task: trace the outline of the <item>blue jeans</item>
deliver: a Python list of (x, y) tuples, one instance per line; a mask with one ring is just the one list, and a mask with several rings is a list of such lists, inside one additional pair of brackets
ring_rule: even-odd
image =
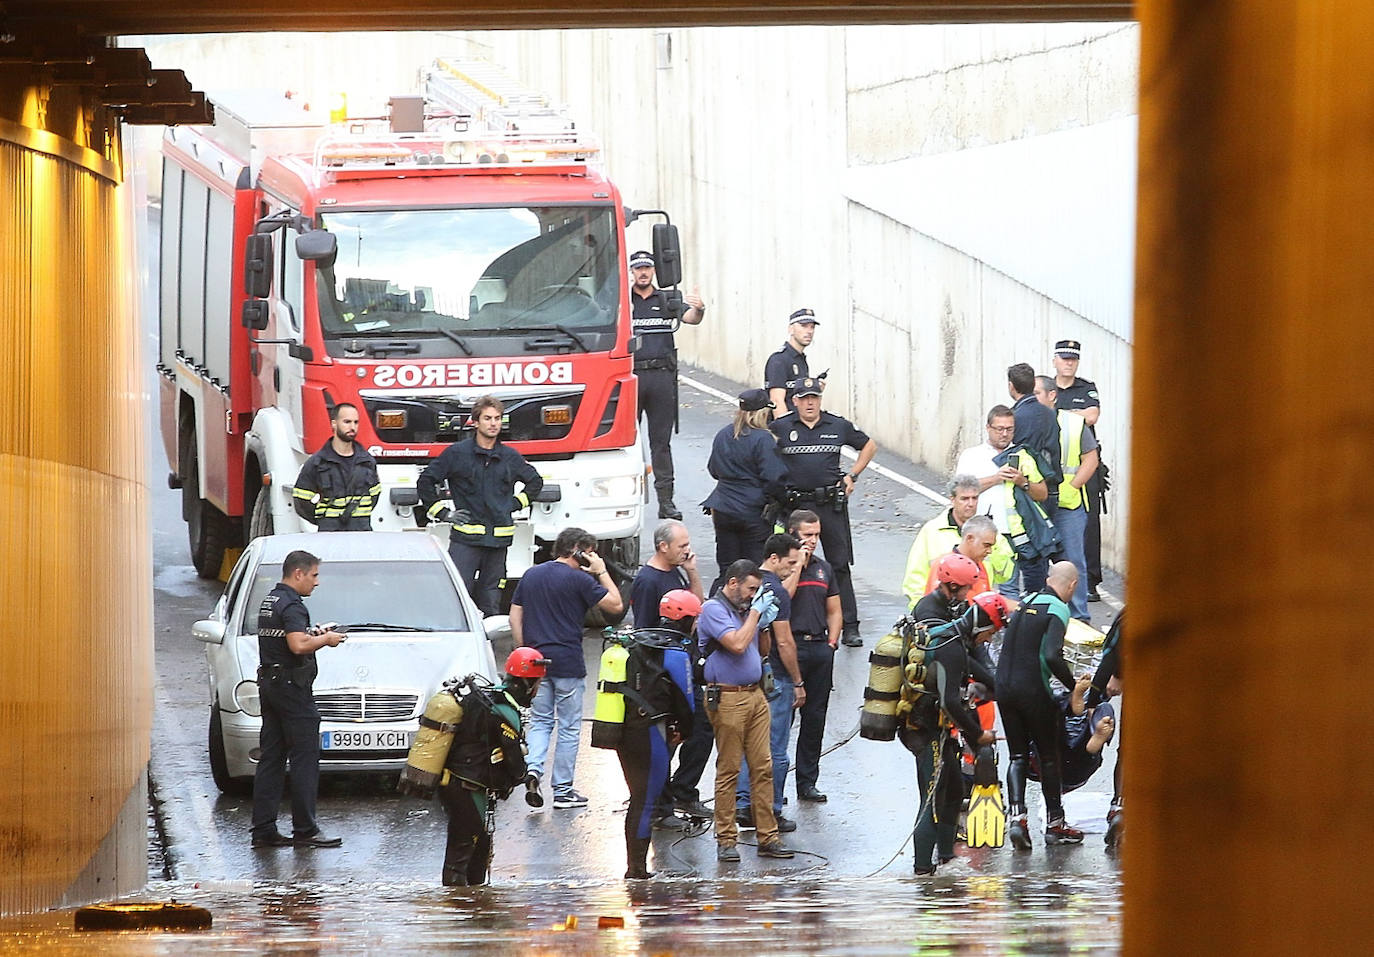
[(557, 740), (551, 782), (554, 795), (572, 791), (576, 760), (580, 741), (584, 694), (586, 681), (585, 677), (571, 678), (546, 677), (541, 681), (531, 706), (531, 721), (527, 736), (528, 748), (528, 770), (542, 778), (546, 759), (555, 723), (557, 723)]
[(1078, 584), (1070, 601), (1072, 617), (1088, 620), (1090, 616), (1087, 607), (1087, 590), (1088, 578), (1084, 545), (1084, 536), (1088, 521), (1088, 512), (1086, 508), (1070, 509), (1061, 508), (1056, 512), (1055, 523), (1062, 536), (1062, 558), (1072, 563), (1078, 570)]
[[(795, 690), (790, 677), (783, 670), (777, 680), (775, 693), (768, 701), (770, 716), (770, 747), (773, 769), (773, 807), (775, 815), (781, 813), (784, 787), (789, 767), (788, 746), (794, 711)], [(736, 793), (736, 807), (745, 807), (751, 803), (747, 760), (742, 759)]]

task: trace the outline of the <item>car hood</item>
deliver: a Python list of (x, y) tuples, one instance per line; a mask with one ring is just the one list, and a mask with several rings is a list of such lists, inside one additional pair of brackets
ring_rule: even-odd
[[(382, 689), (415, 689), (427, 697), (448, 678), (475, 673), (494, 681), (497, 677), (492, 650), (485, 635), (468, 632), (394, 633), (349, 633), (347, 641), (335, 648), (326, 647), (316, 653), (319, 675), (314, 684), (314, 692), (331, 689), (368, 687)], [(237, 640), (238, 663), (245, 677), (255, 676), (259, 660), (256, 636), (240, 636)]]

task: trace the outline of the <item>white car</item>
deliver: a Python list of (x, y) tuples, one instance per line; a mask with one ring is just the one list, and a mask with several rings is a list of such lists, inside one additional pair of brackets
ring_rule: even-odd
[(256, 675), (259, 662), (257, 623), (260, 603), (281, 578), (283, 560), (292, 550), (303, 549), (321, 558), (319, 585), (305, 601), (313, 623), (331, 622), (348, 626), (347, 640), (336, 648), (322, 648), (316, 655), (319, 673), (312, 690), (321, 715), (321, 771), (384, 771), (402, 768), (426, 703), (447, 678), (475, 673), (495, 682), (498, 677), (490, 636), (509, 625), (504, 616), (483, 621), (442, 544), (431, 535), (414, 532), (341, 532), (266, 536), (254, 540), (242, 554), (211, 617), (194, 624), (193, 636), (206, 644), (210, 691), (209, 760), (215, 783), (222, 791), (242, 793), (250, 788), (259, 755), (260, 707)]

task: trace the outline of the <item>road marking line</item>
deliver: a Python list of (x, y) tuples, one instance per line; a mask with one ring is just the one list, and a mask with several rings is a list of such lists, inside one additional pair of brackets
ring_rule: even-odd
[[(942, 495), (922, 484), (872, 461), (868, 467), (877, 473), (928, 498), (937, 505), (947, 505), (950, 497)], [(738, 405), (738, 399), (708, 385), (685, 375), (679, 374), (680, 381), (706, 394), (733, 406)], [(840, 451), (846, 459), (853, 461), (857, 459), (857, 453), (846, 447)]]

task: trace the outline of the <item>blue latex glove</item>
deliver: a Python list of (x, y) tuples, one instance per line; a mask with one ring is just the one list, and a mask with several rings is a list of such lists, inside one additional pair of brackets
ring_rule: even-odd
[(759, 613), (759, 627), (762, 628), (770, 626), (776, 618), (779, 610), (779, 603), (777, 598), (770, 590), (761, 589), (756, 595), (751, 604), (751, 609)]

